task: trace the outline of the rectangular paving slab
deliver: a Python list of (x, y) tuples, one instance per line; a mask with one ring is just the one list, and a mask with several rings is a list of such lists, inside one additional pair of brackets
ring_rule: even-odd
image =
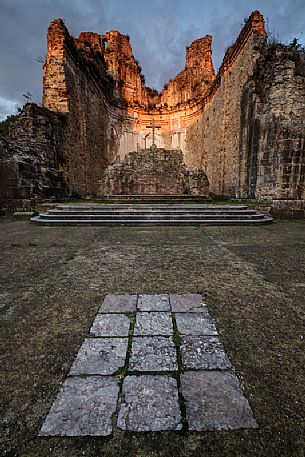
[(209, 314), (197, 313), (176, 313), (175, 316), (178, 332), (182, 335), (211, 335), (213, 336), (218, 335), (215, 325), (212, 319)]
[(40, 432), (40, 436), (106, 436), (112, 434), (112, 416), (115, 411), (119, 392), (118, 379), (114, 377), (95, 376), (85, 378), (77, 377), (67, 378), (59, 392), (57, 398), (53, 404)]
[(181, 351), (182, 355), (182, 363), (184, 368), (197, 369), (228, 369), (232, 368), (231, 362), (225, 352), (222, 344), (218, 338), (213, 336), (184, 336), (182, 339)]
[(90, 338), (85, 340), (79, 351), (71, 369), (69, 375), (79, 375), (83, 374), (98, 375), (110, 375), (115, 373), (118, 369), (123, 367), (125, 363), (128, 343), (128, 338), (104, 338), (102, 339)]
[(98, 314), (96, 317), (94, 322), (90, 330), (90, 335), (95, 336), (101, 337), (122, 336), (120, 337), (128, 336), (129, 332), (130, 324), (130, 318), (123, 314)]
[(136, 311), (137, 295), (119, 294), (109, 294), (106, 295), (102, 304), (99, 311), (101, 313), (119, 313), (131, 311)]
[(137, 307), (139, 311), (170, 311), (169, 296), (166, 294), (157, 294), (153, 295), (145, 294), (141, 294), (143, 295), (139, 295)]
[(145, 375), (141, 376), (129, 376), (125, 378), (123, 385), (123, 394), (124, 400), (121, 406), (118, 417), (118, 427), (125, 430), (140, 432), (149, 431), (174, 430), (178, 430), (182, 429), (180, 410), (178, 399), (178, 393), (177, 382), (174, 378), (167, 376), (158, 376)]
[(254, 418), (249, 404), (243, 393), (237, 377), (232, 372), (218, 371), (201, 371), (193, 372), (189, 371), (181, 375), (182, 392), (186, 403), (186, 417), (189, 424), (189, 429), (193, 431), (219, 430), (223, 429), (256, 428), (257, 424)]
[(136, 314), (136, 322), (134, 330), (134, 335), (140, 336), (161, 335), (173, 335), (173, 328), (172, 317), (171, 313), (167, 312), (141, 312)]
[(170, 371), (178, 369), (176, 348), (171, 338), (169, 337), (156, 336), (152, 337), (133, 337), (132, 344), (131, 354), (129, 362), (129, 371)]
[(170, 302), (171, 308), (173, 312), (200, 312), (207, 313), (207, 307), (203, 300), (202, 295), (198, 294), (170, 294)]

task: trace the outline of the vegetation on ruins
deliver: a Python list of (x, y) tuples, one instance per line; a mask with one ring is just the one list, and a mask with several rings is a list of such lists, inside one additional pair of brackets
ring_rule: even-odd
[(9, 115), (5, 120), (1, 121), (0, 122), (0, 135), (6, 137), (9, 135), (9, 131), (10, 127), (15, 121), (17, 119), (18, 115)]

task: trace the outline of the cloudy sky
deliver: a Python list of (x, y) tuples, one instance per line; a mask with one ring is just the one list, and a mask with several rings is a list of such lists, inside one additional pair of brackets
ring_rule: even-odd
[(160, 90), (164, 83), (184, 68), (185, 47), (194, 40), (207, 34), (213, 35), (213, 59), (216, 70), (221, 63), (225, 50), (236, 38), (245, 19), (253, 10), (258, 9), (264, 14), (269, 32), (284, 42), (289, 43), (295, 36), (305, 43), (305, 0), (120, 0), (0, 0), (0, 120), (16, 111), (16, 106), (20, 106), (24, 103), (23, 94), (29, 92), (33, 95), (34, 101), (40, 102), (42, 83), (42, 64), (37, 61), (39, 56), (44, 56), (46, 52), (46, 34), (49, 23), (54, 19), (60, 17), (64, 19), (67, 27), (73, 36), (78, 36), (81, 31), (90, 31), (101, 33), (111, 30), (118, 30), (122, 33), (130, 35), (135, 57), (139, 60), (149, 86)]

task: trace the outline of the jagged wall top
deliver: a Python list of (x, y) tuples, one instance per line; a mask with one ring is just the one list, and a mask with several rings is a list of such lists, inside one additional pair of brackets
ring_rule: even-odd
[(102, 35), (89, 32), (82, 32), (78, 38), (71, 37), (62, 20), (58, 19), (51, 23), (48, 33), (48, 52), (44, 72), (44, 106), (59, 111), (69, 111), (69, 103), (67, 89), (65, 82), (65, 64), (68, 55), (74, 59), (84, 71), (89, 72), (98, 82), (107, 96), (113, 99), (117, 102), (126, 103), (129, 108), (150, 111), (152, 108), (167, 112), (180, 107), (193, 101), (198, 101), (212, 95), (220, 83), (222, 77), (234, 62), (250, 37), (256, 36), (259, 49), (266, 38), (263, 15), (258, 11), (254, 11), (247, 21), (235, 43), (227, 50), (217, 76), (215, 76), (212, 60), (212, 37), (208, 35), (193, 42), (186, 50), (186, 61), (185, 68), (165, 85), (161, 94), (145, 86), (145, 79), (141, 72), (141, 68), (133, 53), (129, 38), (117, 31), (111, 31)]

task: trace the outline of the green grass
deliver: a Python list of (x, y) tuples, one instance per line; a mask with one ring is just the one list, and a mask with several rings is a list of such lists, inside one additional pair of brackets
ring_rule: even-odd
[(271, 277), (267, 276), (264, 277), (264, 281), (266, 281), (268, 283), (273, 283), (274, 281)]
[(182, 342), (181, 336), (177, 333), (176, 333), (174, 334), (173, 335), (172, 340), (174, 343), (176, 347), (180, 347)]
[(69, 254), (65, 257), (64, 262), (65, 263), (67, 263), (73, 260), (75, 256), (75, 255), (76, 254), (73, 253)]

